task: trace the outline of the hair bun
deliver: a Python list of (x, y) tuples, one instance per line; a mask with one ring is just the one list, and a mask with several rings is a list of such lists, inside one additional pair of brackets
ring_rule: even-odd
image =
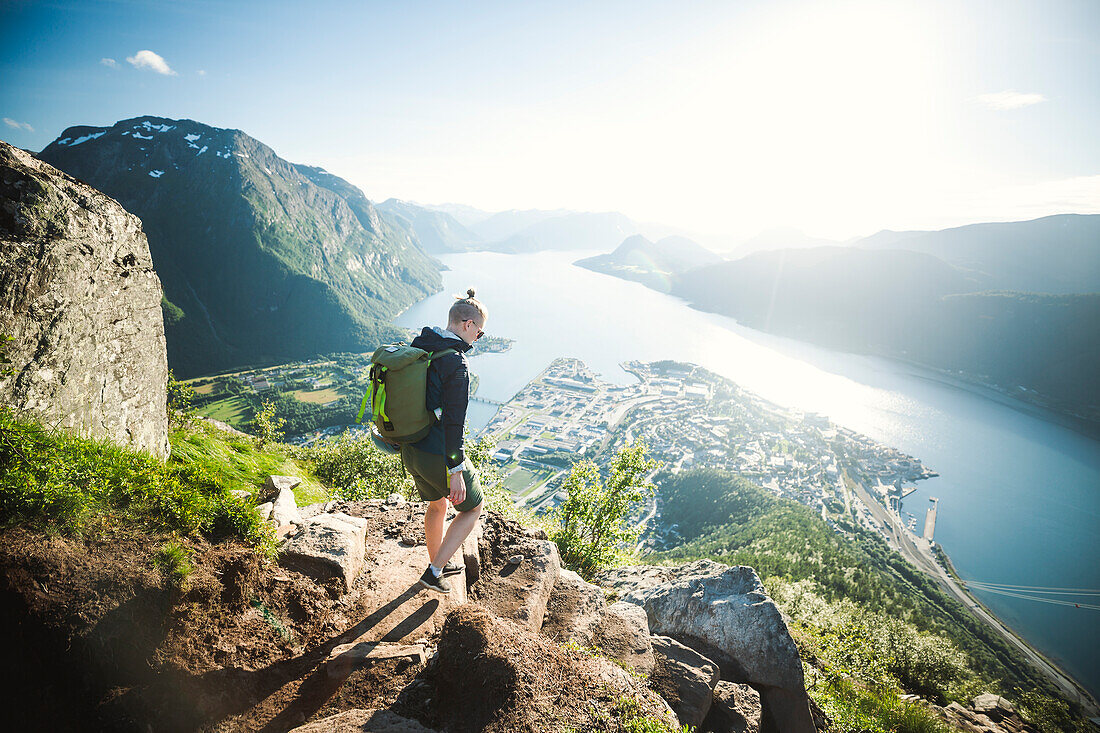
[(475, 298), (476, 292), (474, 288), (469, 288), (467, 291), (467, 297), (471, 299)]

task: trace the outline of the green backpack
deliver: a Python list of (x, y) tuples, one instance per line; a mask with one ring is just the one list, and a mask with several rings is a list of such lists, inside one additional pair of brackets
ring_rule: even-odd
[(369, 405), (373, 422), (384, 439), (392, 443), (403, 444), (415, 443), (426, 437), (436, 418), (426, 407), (427, 370), (431, 361), (455, 350), (447, 349), (432, 353), (402, 344), (380, 346), (371, 357), (368, 390), (363, 398), (356, 422), (361, 423)]

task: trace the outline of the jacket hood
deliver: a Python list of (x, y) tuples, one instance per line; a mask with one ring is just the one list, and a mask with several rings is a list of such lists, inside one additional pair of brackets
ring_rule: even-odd
[(464, 353), (470, 350), (471, 346), (443, 329), (425, 326), (417, 337), (413, 339), (411, 345), (429, 352), (439, 351), (445, 349), (453, 349), (459, 353)]

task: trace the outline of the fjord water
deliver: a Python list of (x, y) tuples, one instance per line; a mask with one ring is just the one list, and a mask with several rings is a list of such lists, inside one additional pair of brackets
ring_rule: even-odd
[[(609, 381), (626, 384), (635, 380), (617, 366), (622, 361), (672, 359), (700, 364), (777, 404), (826, 415), (834, 421), (919, 458), (942, 476), (924, 482), (904, 503), (922, 527), (928, 496), (940, 498), (936, 535), (964, 580), (1046, 587), (1100, 589), (1100, 443), (984, 390), (951, 385), (930, 372), (884, 359), (837, 352), (748, 329), (725, 317), (696, 311), (681, 300), (626, 281), (571, 265), (589, 252), (511, 255), (482, 252), (439, 257), (451, 269), (444, 273), (444, 291), (411, 307), (397, 321), (410, 328), (441, 323), (454, 294), (474, 285), (489, 309), (488, 333), (516, 340), (510, 352), (479, 356), (470, 363), (480, 377), (479, 396), (504, 402), (559, 355), (580, 358)], [(1095, 695), (1100, 694), (1100, 612), (976, 592), (981, 601), (1034, 646), (1061, 665)], [(471, 424), (482, 427), (496, 408), (472, 402)]]

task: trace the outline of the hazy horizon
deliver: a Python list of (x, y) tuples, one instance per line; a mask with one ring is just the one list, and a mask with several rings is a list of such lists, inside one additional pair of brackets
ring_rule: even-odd
[(688, 7), (664, 3), (418, 5), (328, 2), (306, 9), (281, 5), (117, 1), (7, 3), (0, 7), (3, 138), (37, 151), (73, 124), (105, 125), (139, 115), (159, 115), (242, 129), (293, 162), (319, 165), (359, 186), (373, 200), (456, 202), (488, 211), (535, 209), (620, 212), (638, 222), (656, 222), (703, 235), (745, 238), (776, 227), (794, 227), (811, 236), (842, 240), (886, 229), (939, 229), (979, 222), (1027, 220), (1054, 213), (1100, 213), (1100, 101), (1093, 74), (1100, 56), (1100, 5), (1081, 0), (988, 2), (776, 2), (704, 3)]

